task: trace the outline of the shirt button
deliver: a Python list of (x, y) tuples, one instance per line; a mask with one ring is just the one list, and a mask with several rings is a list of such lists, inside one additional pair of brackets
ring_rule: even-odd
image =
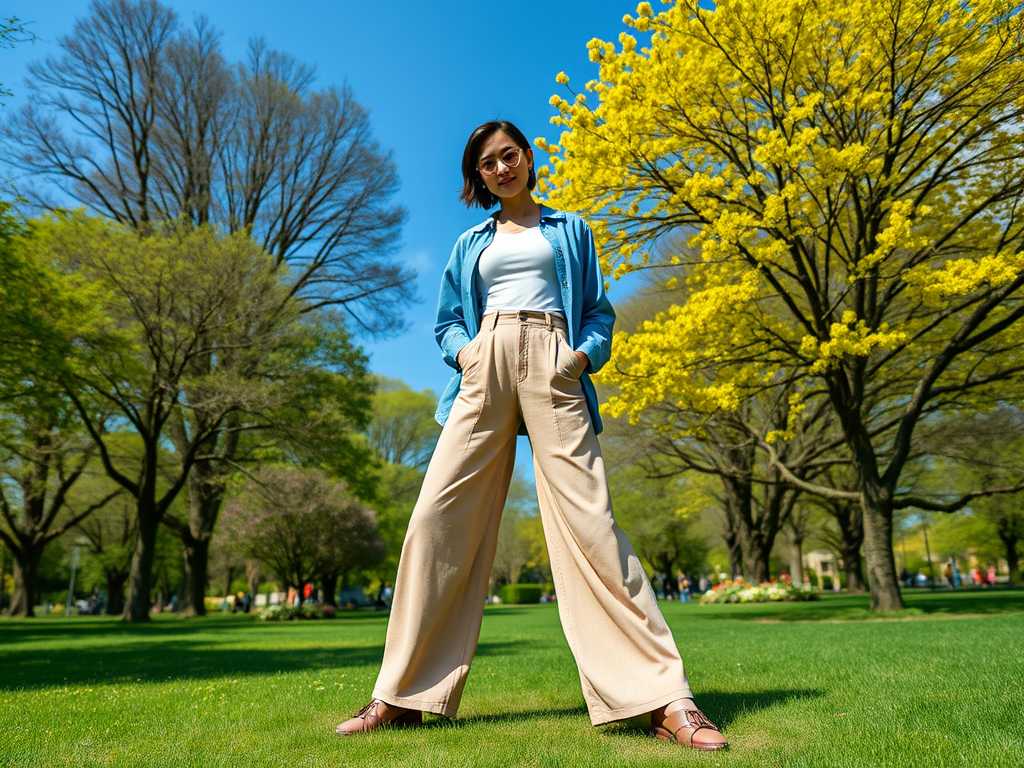
[(563, 281), (561, 284), (562, 287), (566, 287), (568, 286), (567, 282)]

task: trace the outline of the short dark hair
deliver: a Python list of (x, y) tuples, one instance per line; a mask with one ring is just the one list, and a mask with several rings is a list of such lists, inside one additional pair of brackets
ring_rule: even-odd
[[(504, 120), (496, 120), (483, 123), (473, 131), (465, 147), (462, 163), (464, 183), (460, 198), (469, 207), (478, 206), (485, 209), (492, 208), (499, 199), (488, 190), (477, 169), (481, 145), (494, 134), (499, 131), (506, 133), (518, 147), (525, 151), (531, 148), (524, 134), (511, 122)], [(531, 167), (526, 187), (532, 191), (536, 185), (536, 176), (535, 169)]]

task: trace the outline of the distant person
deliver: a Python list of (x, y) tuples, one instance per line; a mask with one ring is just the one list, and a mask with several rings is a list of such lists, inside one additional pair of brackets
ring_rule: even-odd
[(995, 587), (997, 576), (995, 565), (991, 564), (987, 567), (985, 578), (985, 582), (988, 587), (993, 588)]
[[(517, 433), (528, 433), (533, 453), (540, 511), (558, 594), (558, 606), (580, 677), (591, 721), (594, 725), (650, 714), (653, 731), (658, 737), (709, 751), (726, 747), (726, 739), (696, 706), (677, 647), (627, 535), (615, 522), (598, 433), (601, 429), (596, 391), (589, 377), (609, 360), (615, 314), (608, 300), (592, 232), (581, 217), (539, 205), (530, 194), (536, 182), (533, 152), (523, 132), (505, 120), (481, 124), (470, 136), (463, 153), (463, 202), (488, 209), (499, 203), (499, 211), (462, 234), (443, 274), (435, 334), (445, 362), (457, 370), (440, 399), (437, 416), (443, 428), (425, 475), (402, 550), (382, 664), (370, 702), (336, 730), (342, 736), (372, 731), (384, 725), (420, 725), (423, 710), (455, 717), (478, 641), (483, 603), (515, 457)], [(437, 147), (423, 146), (428, 162), (437, 160)], [(523, 56), (509, 40), (510, 65)]]
[(690, 602), (691, 598), (691, 582), (688, 576), (684, 575), (680, 575), (680, 600), (683, 602)]
[(674, 600), (676, 596), (677, 584), (676, 580), (670, 573), (666, 573), (663, 579), (663, 587), (665, 598), (668, 602)]
[(951, 562), (947, 561), (944, 566), (942, 573), (943, 581), (946, 586), (953, 587), (953, 572)]
[(381, 582), (377, 594), (375, 602), (375, 606), (377, 610), (387, 609), (390, 605), (391, 599), (393, 592), (388, 582)]
[(905, 566), (900, 573), (900, 579), (904, 586), (909, 587), (913, 587), (913, 577), (911, 573), (910, 573)]
[(951, 560), (952, 567), (953, 583), (953, 588), (959, 588), (962, 583), (962, 579), (960, 571), (955, 561), (956, 560)]

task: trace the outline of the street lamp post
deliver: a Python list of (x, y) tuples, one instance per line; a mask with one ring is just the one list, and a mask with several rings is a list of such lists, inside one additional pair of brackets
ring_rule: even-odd
[(934, 569), (927, 536), (927, 526), (923, 522), (922, 527), (924, 536), (924, 540), (926, 551), (926, 555), (928, 562), (930, 574), (930, 587), (932, 591), (936, 587)]

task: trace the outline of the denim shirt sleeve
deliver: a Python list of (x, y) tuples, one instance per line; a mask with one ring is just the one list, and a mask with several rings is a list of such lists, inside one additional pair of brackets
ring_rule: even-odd
[(463, 261), (464, 239), (460, 238), (456, 244), (442, 277), (438, 304), (437, 319), (435, 326), (435, 338), (441, 349), (444, 362), (455, 370), (460, 370), (456, 359), (459, 352), (470, 340), (462, 301), (461, 278)]
[(581, 316), (581, 327), (577, 336), (576, 349), (585, 353), (590, 361), (585, 370), (589, 373), (596, 373), (609, 361), (615, 312), (605, 293), (604, 282), (591, 229), (582, 219), (577, 217), (575, 223), (582, 277)]

